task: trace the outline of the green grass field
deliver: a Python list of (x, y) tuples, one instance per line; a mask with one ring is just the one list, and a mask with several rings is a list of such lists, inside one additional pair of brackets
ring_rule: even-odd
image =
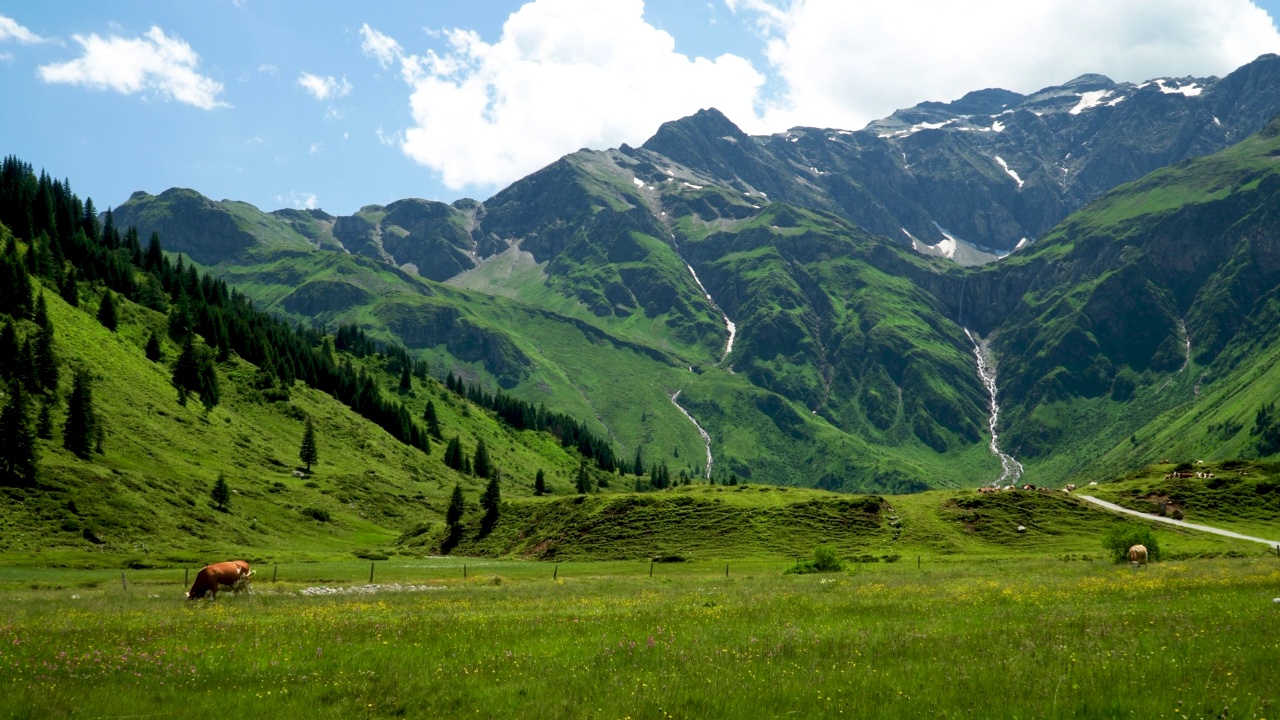
[(1111, 563), (1032, 560), (858, 564), (845, 573), (784, 576), (785, 562), (747, 561), (720, 563), (657, 565), (651, 578), (648, 563), (538, 563), (449, 559), (379, 562), (377, 582), (429, 585), (431, 590), (309, 597), (297, 593), (311, 584), (367, 581), (367, 563), (282, 565), (276, 585), (261, 567), (255, 596), (183, 604), (177, 570), (133, 572), (127, 592), (114, 571), (0, 570), (0, 688), (10, 717), (614, 717), (618, 718), (713, 717), (1272, 717), (1276, 712), (1274, 670), (1280, 660), (1280, 561), (1274, 557), (1158, 563), (1139, 573)]

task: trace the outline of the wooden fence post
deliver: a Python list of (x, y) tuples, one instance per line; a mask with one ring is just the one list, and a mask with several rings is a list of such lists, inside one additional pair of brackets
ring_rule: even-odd
[(369, 579), (369, 583), (372, 584), (374, 576), (374, 567), (375, 563), (371, 560), (370, 574)]
[(654, 563), (652, 560), (650, 565), (649, 572), (649, 576), (651, 579), (653, 575)]
[(921, 564), (921, 557), (919, 554), (917, 560), (918, 570), (920, 570)]
[(465, 563), (463, 567), (464, 573), (464, 579), (468, 578), (467, 577), (467, 567)]
[(557, 562), (553, 571), (553, 580), (557, 579), (558, 575), (558, 564)]
[(273, 584), (277, 582), (278, 570), (278, 565), (273, 565), (273, 575), (272, 582)]
[(729, 575), (729, 566), (730, 565), (726, 564), (725, 573), (725, 574), (726, 579)]
[(184, 587), (189, 586), (189, 568), (184, 568)]
[(124, 570), (121, 574), (122, 589), (127, 591), (127, 582)]

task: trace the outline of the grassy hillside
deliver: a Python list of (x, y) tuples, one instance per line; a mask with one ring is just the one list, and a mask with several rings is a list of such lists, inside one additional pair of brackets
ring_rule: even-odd
[[(1015, 557), (1089, 559), (1105, 555), (1100, 540), (1108, 528), (1130, 520), (1057, 491), (1015, 491), (986, 495), (969, 490), (928, 492), (894, 496), (861, 496), (759, 485), (681, 487), (661, 493), (625, 494), (561, 498), (520, 498), (504, 504), (499, 522), (486, 532), (477, 514), (472, 516), (453, 552), (458, 554), (573, 561), (677, 557), (691, 562), (721, 559), (807, 559), (817, 545), (829, 545), (844, 559), (863, 562), (893, 562), (921, 556), (971, 561)], [(1167, 558), (1261, 555), (1267, 552), (1264, 546), (1151, 523)], [(410, 552), (435, 552), (446, 535), (442, 524), (424, 523), (400, 538), (399, 546)], [(1280, 535), (1268, 496), (1246, 497), (1237, 517), (1270, 518), (1253, 527)], [(1125, 486), (1117, 486), (1111, 496), (1122, 494)], [(1225, 506), (1218, 520), (1231, 513)]]
[[(235, 357), (217, 366), (223, 400), (207, 414), (196, 400), (181, 406), (170, 380), (179, 349), (165, 339), (163, 362), (148, 362), (142, 348), (153, 329), (164, 335), (165, 316), (122, 299), (119, 331), (111, 333), (94, 319), (101, 292), (84, 283), (79, 308), (71, 308), (54, 292), (44, 290), (62, 373), (59, 397), (68, 395), (73, 368), (92, 374), (95, 406), (105, 428), (104, 452), (83, 461), (61, 447), (61, 427), (65, 411), (59, 402), (53, 413), (54, 438), (39, 442), (40, 470), (38, 487), (0, 489), (0, 556), (18, 564), (98, 564), (106, 557), (142, 565), (191, 562), (231, 554), (255, 557), (326, 557), (386, 545), (408, 527), (432, 517), (442, 517), (448, 493), (460, 481), (467, 495), (478, 496), (484, 482), (443, 467), (439, 442), (429, 456), (409, 448), (328, 395), (297, 383), (286, 400), (270, 400), (254, 387), (257, 368)], [(446, 438), (458, 435), (469, 454), (483, 438), (494, 462), (504, 473), (504, 494), (531, 493), (534, 472), (543, 468), (553, 492), (570, 492), (579, 461), (548, 434), (512, 430), (481, 409), (447, 391), (435, 380), (415, 380), (405, 400), (417, 417), (433, 398)], [(295, 477), (304, 420), (310, 417), (317, 429), (320, 460), (311, 477)], [(230, 513), (214, 509), (209, 490), (221, 473), (232, 489)], [(380, 372), (381, 358), (366, 359), (367, 370), (382, 375), (386, 393), (394, 393), (392, 378)]]

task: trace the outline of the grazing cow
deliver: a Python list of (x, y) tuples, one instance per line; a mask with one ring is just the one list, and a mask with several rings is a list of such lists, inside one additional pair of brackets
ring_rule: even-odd
[(1148, 552), (1144, 545), (1139, 544), (1131, 547), (1128, 552), (1128, 558), (1133, 568), (1145, 567), (1148, 562)]
[(1074, 484), (1069, 484), (1065, 487), (1068, 491), (1072, 491), (1076, 490), (1076, 485)]
[(1088, 484), (1091, 486), (1096, 486), (1099, 484), (1095, 481), (1092, 481)]
[(230, 588), (233, 592), (238, 594), (241, 590), (249, 590), (248, 584), (252, 571), (246, 561), (230, 561), (217, 563), (205, 566), (197, 574), (195, 581), (187, 594), (187, 600), (203, 598), (207, 594), (211, 595), (212, 599), (216, 601), (217, 592), (223, 588)]

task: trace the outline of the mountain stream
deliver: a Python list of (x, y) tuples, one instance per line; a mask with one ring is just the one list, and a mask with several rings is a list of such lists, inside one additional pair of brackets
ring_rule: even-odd
[(715, 301), (700, 280), (691, 265), (686, 262), (686, 266), (697, 285), (704, 294), (707, 300), (716, 311), (720, 313), (728, 331), (728, 337), (726, 346), (721, 358), (717, 364), (723, 363), (730, 353), (732, 349), (736, 335), (736, 324), (729, 318)]
[(995, 487), (1016, 483), (1023, 473), (1023, 466), (1014, 458), (1000, 449), (997, 429), (999, 410), (997, 399), (997, 388), (995, 365), (989, 363), (986, 354), (985, 342), (979, 342), (966, 327), (965, 332), (972, 343), (979, 376), (990, 397), (990, 411), (988, 423), (991, 438), (989, 447), (992, 453), (1000, 459), (1002, 468), (1000, 477), (992, 483)]
[(708, 433), (686, 409), (678, 403), (678, 395), (683, 391), (683, 389), (671, 395), (671, 401), (680, 411), (695, 427), (705, 443), (706, 455), (706, 464), (704, 474), (705, 477), (710, 478), (714, 461), (712, 453), (711, 443), (711, 439)]

